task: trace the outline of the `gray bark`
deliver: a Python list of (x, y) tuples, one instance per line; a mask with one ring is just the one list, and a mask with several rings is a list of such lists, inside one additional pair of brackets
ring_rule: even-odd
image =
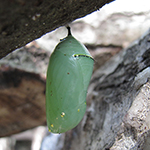
[(132, 44), (132, 45), (115, 56), (103, 66), (94, 73), (89, 87), (87, 101), (88, 108), (85, 116), (80, 124), (76, 128), (71, 131), (66, 133), (65, 137), (65, 141), (64, 150), (84, 150), (100, 150), (107, 149), (118, 150), (122, 149), (126, 150), (130, 149), (135, 150), (139, 149), (142, 150), (145, 144), (149, 143), (146, 139), (150, 132), (150, 31), (140, 39)]
[(71, 0), (67, 1), (61, 0), (32, 0), (28, 1), (24, 0), (6, 0), (4, 1), (0, 1), (0, 58), (1, 58), (5, 56), (9, 53), (16, 49), (21, 47), (32, 41), (53, 30), (61, 26), (66, 25), (76, 19), (84, 16), (91, 13), (96, 10), (100, 8), (104, 5), (114, 0)]

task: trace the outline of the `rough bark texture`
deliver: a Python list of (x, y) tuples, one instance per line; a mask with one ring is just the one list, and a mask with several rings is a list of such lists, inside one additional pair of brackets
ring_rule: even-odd
[(76, 19), (84, 16), (96, 10), (97, 10), (107, 3), (108, 3), (114, 0), (66, 0), (68, 1), (62, 0), (32, 0), (28, 1), (24, 0), (6, 0), (4, 1), (0, 1), (0, 23), (1, 21), (0, 28), (0, 58), (4, 57), (5, 56), (9, 53), (18, 48), (23, 46), (32, 41), (40, 37), (44, 34), (53, 30), (63, 25), (66, 25), (72, 21)]
[(114, 57), (103, 66), (94, 73), (89, 87), (88, 94), (88, 98), (87, 102), (88, 106), (86, 114), (81, 123), (73, 130), (66, 133), (65, 141), (64, 150), (84, 150), (100, 150), (107, 149), (118, 150), (122, 149), (126, 150), (129, 149), (135, 150), (139, 149), (142, 150), (146, 141), (146, 137), (148, 137), (150, 132), (150, 30), (148, 33), (125, 50), (121, 52)]

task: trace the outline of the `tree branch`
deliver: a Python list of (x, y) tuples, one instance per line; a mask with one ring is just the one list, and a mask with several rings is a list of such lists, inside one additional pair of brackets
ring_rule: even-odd
[(28, 1), (24, 0), (6, 0), (4, 1), (0, 1), (0, 23), (1, 21), (0, 28), (0, 58), (4, 57), (5, 56), (9, 53), (16, 49), (25, 45), (30, 42), (55, 29), (61, 26), (66, 25), (76, 19), (82, 17), (95, 11), (102, 7), (104, 5), (114, 0), (66, 0), (68, 1), (62, 0), (32, 0)]

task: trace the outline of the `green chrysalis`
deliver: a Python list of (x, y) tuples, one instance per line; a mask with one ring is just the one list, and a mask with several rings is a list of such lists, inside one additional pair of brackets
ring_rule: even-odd
[(46, 108), (47, 124), (50, 132), (55, 133), (62, 133), (67, 131), (77, 126), (83, 117), (85, 113), (86, 109), (86, 98), (87, 90), (90, 80), (92, 74), (94, 61), (92, 57), (88, 51), (85, 46), (78, 41), (71, 35), (70, 29), (68, 26), (68, 36), (61, 41), (56, 47), (50, 58), (47, 72), (46, 91)]

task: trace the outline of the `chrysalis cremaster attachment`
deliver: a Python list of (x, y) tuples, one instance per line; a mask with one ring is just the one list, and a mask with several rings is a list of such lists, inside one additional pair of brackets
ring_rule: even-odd
[(70, 27), (68, 27), (68, 36), (56, 46), (56, 47), (50, 58), (47, 72), (46, 91), (46, 108), (47, 124), (50, 132), (57, 133), (62, 133), (67, 131), (77, 126), (83, 117), (85, 113), (86, 109), (86, 97), (87, 89), (89, 84), (93, 69), (93, 64), (94, 62), (92, 57), (88, 51), (85, 46), (75, 39), (71, 34)]

